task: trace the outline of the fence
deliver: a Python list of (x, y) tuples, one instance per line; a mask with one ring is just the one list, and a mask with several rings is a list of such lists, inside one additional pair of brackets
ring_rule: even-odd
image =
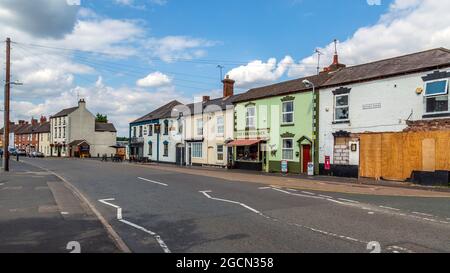
[(404, 181), (411, 178), (413, 171), (429, 171), (429, 172), (450, 170), (450, 131), (431, 131), (427, 132), (413, 132), (391, 133), (369, 133), (360, 135), (360, 176), (369, 178)]

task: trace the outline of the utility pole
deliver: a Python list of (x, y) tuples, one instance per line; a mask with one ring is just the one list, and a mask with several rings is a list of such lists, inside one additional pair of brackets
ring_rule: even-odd
[(3, 167), (5, 172), (9, 172), (9, 145), (10, 123), (10, 61), (11, 39), (7, 37), (6, 42), (6, 72), (4, 90), (5, 94), (4, 95), (4, 135), (3, 148), (4, 158)]

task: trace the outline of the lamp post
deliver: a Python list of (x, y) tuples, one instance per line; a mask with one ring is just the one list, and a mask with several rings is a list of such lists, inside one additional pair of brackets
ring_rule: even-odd
[(303, 84), (308, 88), (312, 88), (312, 151), (311, 153), (312, 157), (312, 161), (314, 168), (313, 175), (315, 175), (316, 164), (315, 163), (316, 140), (317, 129), (316, 126), (316, 92), (314, 83), (306, 79), (304, 81), (303, 79)]

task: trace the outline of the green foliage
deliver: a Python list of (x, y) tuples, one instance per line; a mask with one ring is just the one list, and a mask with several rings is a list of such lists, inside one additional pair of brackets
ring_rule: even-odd
[(96, 122), (105, 123), (109, 122), (108, 121), (107, 115), (103, 115), (99, 113), (97, 113), (96, 118)]

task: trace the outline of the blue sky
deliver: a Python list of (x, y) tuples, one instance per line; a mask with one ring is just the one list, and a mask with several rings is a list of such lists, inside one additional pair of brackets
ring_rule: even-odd
[[(25, 84), (12, 90), (12, 116), (13, 120), (52, 115), (61, 109), (76, 105), (78, 98), (85, 98), (90, 111), (106, 114), (119, 130), (119, 135), (126, 136), (129, 122), (174, 99), (188, 104), (201, 95), (221, 96), (221, 86), (218, 65), (225, 65), (224, 73), (236, 80), (236, 92), (244, 92), (248, 89), (315, 73), (317, 60), (313, 52), (317, 47), (323, 52), (321, 68), (330, 64), (333, 52), (333, 39), (338, 39), (340, 59), (349, 66), (437, 47), (450, 47), (450, 1), (431, 0), (240, 0), (217, 1), (213, 0), (0, 0), (0, 37), (11, 37), (14, 42), (13, 47), (12, 78)], [(0, 54), (0, 61), (4, 63), (4, 54)], [(79, 1), (81, 5), (67, 5)]]

